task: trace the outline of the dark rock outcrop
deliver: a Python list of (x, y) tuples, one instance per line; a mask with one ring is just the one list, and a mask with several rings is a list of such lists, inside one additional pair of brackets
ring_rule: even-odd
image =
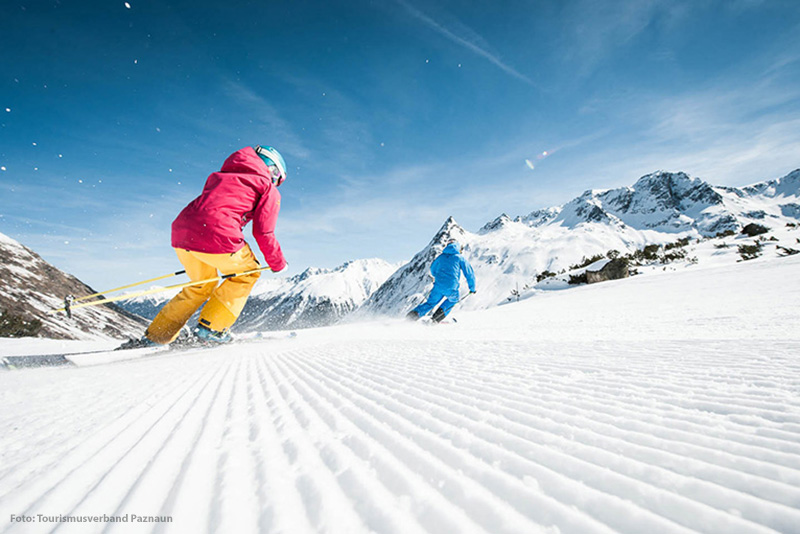
[(755, 223), (751, 223), (746, 225), (742, 228), (741, 233), (750, 237), (754, 237), (769, 232), (769, 228), (765, 226)]
[(587, 283), (591, 284), (600, 282), (625, 278), (629, 277), (629, 270), (628, 261), (622, 258), (616, 258), (605, 264), (600, 270), (594, 271), (586, 270), (586, 275)]

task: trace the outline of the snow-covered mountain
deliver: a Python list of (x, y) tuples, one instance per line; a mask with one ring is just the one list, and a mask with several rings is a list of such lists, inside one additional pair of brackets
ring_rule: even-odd
[(0, 309), (28, 321), (37, 320), (41, 322), (40, 336), (61, 339), (90, 339), (141, 335), (143, 320), (111, 304), (77, 309), (70, 320), (64, 313), (48, 314), (49, 310), (62, 306), (66, 295), (70, 294), (77, 297), (96, 293), (93, 289), (73, 276), (63, 272), (47, 262), (34, 252), (10, 237), (0, 233)]
[(399, 266), (380, 259), (353, 260), (333, 269), (309, 268), (299, 275), (283, 279), (274, 279), (258, 285), (248, 302), (234, 329), (241, 331), (286, 328), (299, 328), (328, 325), (334, 323), (361, 305)]
[(633, 186), (601, 191), (591, 190), (561, 207), (539, 210), (516, 220), (535, 227), (556, 223), (571, 229), (586, 223), (603, 222), (620, 228), (629, 227), (640, 230), (656, 230), (663, 233), (689, 233), (706, 237), (730, 230), (736, 231), (748, 222), (769, 218), (776, 220), (786, 217), (796, 218), (800, 209), (798, 194), (800, 187), (800, 168), (785, 177), (743, 188), (715, 187), (698, 178), (688, 176), (684, 173), (671, 173), (660, 171), (642, 177)]
[[(363, 305), (358, 314), (401, 314), (423, 300), (432, 285), (428, 267), (450, 238), (456, 238), (463, 246), (462, 252), (476, 271), (478, 293), (463, 304), (466, 309), (484, 308), (506, 302), (511, 293), (535, 285), (537, 275), (546, 271), (555, 272), (565, 270), (587, 258), (616, 250), (623, 254), (633, 252), (651, 244), (669, 244), (686, 237), (701, 239), (737, 231), (749, 223), (755, 222), (774, 229), (783, 229), (800, 219), (800, 169), (784, 177), (743, 188), (717, 187), (683, 173), (656, 172), (642, 177), (633, 186), (607, 190), (590, 190), (562, 206), (541, 209), (513, 219), (504, 214), (487, 224), (476, 233), (471, 233), (460, 227), (452, 217), (448, 218), (430, 242), (408, 263), (391, 276)], [(787, 236), (787, 242), (796, 246), (795, 237)]]
[[(153, 319), (164, 304), (179, 292), (179, 290), (168, 290), (148, 295), (140, 296), (118, 301), (120, 307), (149, 321)], [(152, 286), (147, 289), (156, 289), (164, 286)]]

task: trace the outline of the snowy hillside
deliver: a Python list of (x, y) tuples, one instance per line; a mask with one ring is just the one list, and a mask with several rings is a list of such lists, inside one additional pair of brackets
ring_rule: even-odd
[(69, 319), (62, 313), (51, 315), (48, 311), (63, 306), (64, 298), (69, 294), (78, 297), (95, 293), (94, 290), (74, 277), (55, 268), (31, 250), (10, 237), (0, 233), (0, 309), (24, 318), (41, 322), (40, 336), (61, 339), (82, 339), (124, 337), (141, 331), (141, 320), (112, 305), (98, 306), (83, 310)]
[[(733, 239), (724, 234), (737, 233), (752, 221), (768, 227), (771, 248), (763, 253), (776, 257), (782, 254), (776, 245), (798, 249), (797, 233), (792, 231), (800, 220), (800, 169), (780, 179), (740, 189), (716, 187), (682, 173), (657, 172), (643, 177), (631, 187), (602, 191), (590, 191), (562, 206), (540, 210), (512, 219), (504, 214), (486, 225), (477, 233), (467, 232), (450, 217), (427, 246), (388, 280), (363, 306), (360, 314), (400, 315), (424, 299), (432, 284), (428, 271), (431, 262), (441, 251), (448, 238), (456, 238), (463, 246), (463, 255), (470, 261), (476, 273), (478, 293), (463, 304), (464, 309), (479, 309), (505, 303), (512, 294), (537, 285), (537, 276), (545, 272), (560, 273), (588, 258), (615, 250), (622, 254), (631, 253), (651, 244), (671, 245), (682, 239), (692, 239), (683, 264), (703, 263), (710, 259), (716, 264), (721, 256), (731, 262), (739, 261), (740, 256), (715, 251), (712, 245), (753, 244), (755, 240)], [(709, 240), (705, 243), (695, 247), (696, 240)]]
[[(0, 372), (0, 518), (0, 532), (14, 534), (49, 532), (188, 532), (478, 534), (800, 533), (800, 368), (796, 363), (800, 348), (800, 255), (676, 271), (655, 271), (633, 278), (559, 291), (539, 291), (525, 301), (476, 312), (458, 312), (458, 323), (429, 326), (397, 320), (305, 330), (296, 337), (98, 365), (103, 355), (88, 355), (78, 361), (86, 367)], [(31, 351), (31, 342), (0, 340), (4, 353)], [(60, 517), (100, 516), (100, 523), (65, 523)], [(10, 522), (12, 515), (30, 518), (31, 523)], [(154, 523), (134, 523), (132, 514)], [(97, 346), (63, 342), (65, 347)]]

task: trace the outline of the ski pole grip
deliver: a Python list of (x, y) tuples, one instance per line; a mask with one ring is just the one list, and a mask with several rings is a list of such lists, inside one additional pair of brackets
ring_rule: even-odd
[(232, 278), (264, 271), (267, 270), (271, 270), (271, 268), (267, 266), (263, 267), (240, 273), (232, 273), (220, 276), (219, 279), (224, 280)]

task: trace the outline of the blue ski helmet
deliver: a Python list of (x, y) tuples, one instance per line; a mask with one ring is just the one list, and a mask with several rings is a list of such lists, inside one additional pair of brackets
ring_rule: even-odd
[(272, 180), (274, 185), (279, 186), (284, 182), (287, 176), (285, 161), (279, 152), (275, 148), (268, 146), (263, 146), (257, 145), (254, 149), (255, 151), (268, 167), (273, 167)]

